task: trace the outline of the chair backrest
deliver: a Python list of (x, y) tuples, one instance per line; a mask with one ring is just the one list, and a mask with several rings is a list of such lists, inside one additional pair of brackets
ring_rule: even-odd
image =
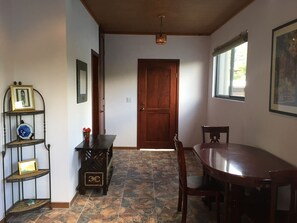
[[(288, 219), (288, 223), (296, 223), (297, 221), (297, 169), (293, 170), (289, 170), (271, 171), (269, 172), (271, 179), (271, 196), (270, 217), (270, 223), (276, 223), (276, 215), (278, 192), (278, 188), (284, 186), (290, 186), (290, 206)], [(284, 223), (286, 222), (281, 222)]]
[(210, 139), (209, 143), (216, 143), (220, 143), (221, 135), (222, 133), (225, 134), (226, 138), (225, 142), (228, 143), (229, 143), (229, 126), (202, 126), (203, 142), (204, 143), (208, 143), (206, 140), (206, 137), (209, 133), (209, 139)]
[(177, 133), (174, 137), (174, 143), (177, 154), (178, 166), (179, 177), (179, 181), (182, 186), (182, 187), (186, 188), (187, 186), (187, 176), (186, 163), (184, 149), (182, 142), (178, 140), (178, 138)]

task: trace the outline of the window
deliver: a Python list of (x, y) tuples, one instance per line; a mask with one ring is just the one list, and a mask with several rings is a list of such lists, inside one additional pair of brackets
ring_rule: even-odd
[(216, 48), (215, 49), (213, 54), (214, 58), (215, 88), (215, 97), (227, 98), (231, 99), (240, 100), (244, 100), (245, 96), (246, 76), (247, 54), (248, 45), (247, 38), (247, 31), (241, 34), (230, 41)]

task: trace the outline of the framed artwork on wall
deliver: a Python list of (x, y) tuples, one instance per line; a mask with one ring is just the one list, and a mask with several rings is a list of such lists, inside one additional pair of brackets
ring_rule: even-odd
[(20, 111), (33, 110), (35, 109), (34, 100), (34, 93), (32, 85), (11, 85), (10, 87), (11, 95), (12, 111)]
[(271, 68), (270, 91), (270, 98), (269, 109), (270, 111), (293, 116), (297, 116), (297, 19), (276, 28), (272, 30), (272, 45)]
[(88, 88), (87, 83), (87, 65), (85, 62), (78, 60), (76, 60), (76, 69), (77, 87), (77, 103), (87, 102), (87, 92)]

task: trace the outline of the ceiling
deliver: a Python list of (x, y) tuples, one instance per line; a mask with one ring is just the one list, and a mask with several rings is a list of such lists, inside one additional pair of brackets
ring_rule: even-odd
[(162, 32), (171, 35), (209, 35), (211, 34), (244, 8), (254, 0), (81, 0), (81, 1), (95, 20), (103, 29), (104, 33), (115, 34), (154, 34), (160, 32), (160, 15), (166, 16), (163, 20)]

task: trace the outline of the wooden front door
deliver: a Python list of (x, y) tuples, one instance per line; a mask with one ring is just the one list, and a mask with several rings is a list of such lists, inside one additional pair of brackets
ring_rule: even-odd
[(178, 118), (178, 80), (179, 60), (161, 60), (139, 59), (138, 62), (138, 109), (137, 148), (174, 148), (173, 139), (178, 127), (177, 116)]

